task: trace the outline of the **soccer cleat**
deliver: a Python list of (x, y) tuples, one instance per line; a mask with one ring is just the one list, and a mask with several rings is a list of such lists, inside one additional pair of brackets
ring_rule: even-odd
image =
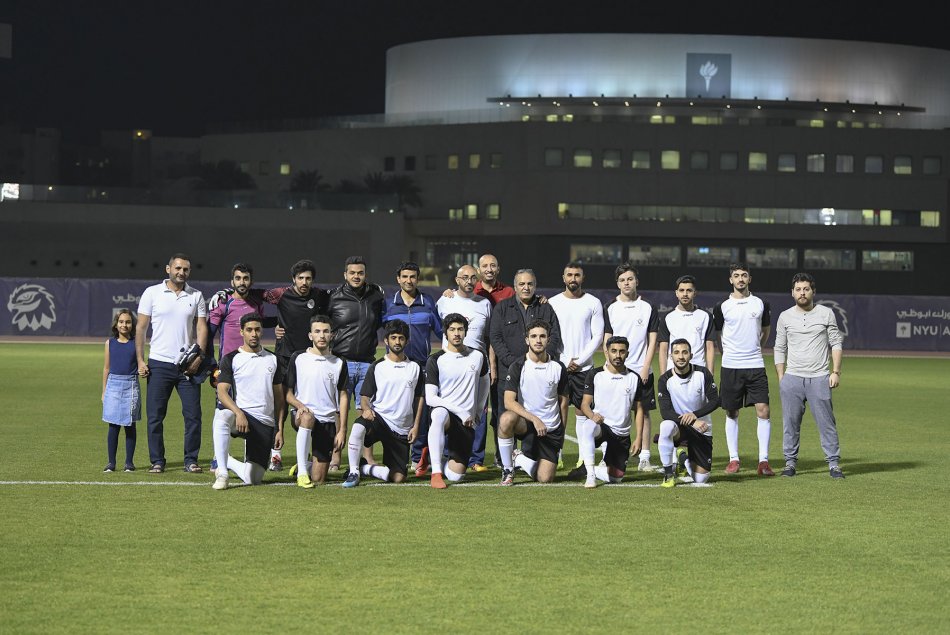
[(676, 477), (684, 478), (688, 476), (688, 471), (686, 468), (686, 461), (688, 458), (688, 452), (683, 448), (677, 448), (675, 455), (676, 460), (674, 472)]
[(360, 480), (360, 474), (353, 472), (348, 472), (347, 476), (342, 485), (345, 488), (351, 488), (355, 487), (359, 484)]
[(725, 473), (730, 474), (734, 474), (738, 472), (740, 468), (740, 463), (738, 459), (730, 460), (728, 464), (725, 469)]
[(513, 486), (513, 479), (514, 471), (511, 469), (503, 469), (502, 475), (500, 483), (501, 486)]
[(216, 458), (212, 458), (209, 471), (213, 473), (217, 472), (218, 464)]
[(127, 463), (124, 468), (124, 472), (135, 472), (136, 468), (134, 464), (128, 463)]
[(581, 464), (570, 471), (567, 475), (567, 480), (578, 481), (585, 479), (587, 476), (587, 469), (585, 465), (581, 461)]
[(116, 467), (114, 463), (109, 463), (104, 467), (103, 472), (104, 473), (110, 473), (115, 472)]
[(829, 472), (832, 479), (841, 480), (845, 479), (845, 476), (839, 466), (831, 466)]
[(774, 476), (775, 474), (769, 464), (767, 460), (765, 461), (759, 461), (757, 469), (757, 474), (760, 476)]
[(781, 476), (786, 477), (792, 477), (796, 476), (796, 466), (787, 464), (781, 473)]
[(298, 487), (307, 489), (311, 489), (315, 486), (308, 474), (301, 474), (297, 476), (297, 483)]
[(593, 473), (589, 473), (586, 478), (584, 486), (587, 489), (593, 489), (597, 487), (597, 483), (595, 475)]
[(218, 473), (211, 487), (215, 490), (224, 490), (228, 488), (229, 480), (228, 474), (224, 474)]
[(562, 470), (564, 469), (564, 465), (563, 456), (561, 452), (559, 451), (558, 455), (557, 466), (557, 470)]
[(429, 465), (428, 456), (428, 446), (423, 447), (421, 454), (420, 459), (417, 464), (415, 471), (415, 475), (417, 478), (421, 478), (425, 475), (428, 470)]
[(268, 467), (268, 470), (274, 472), (278, 472), (282, 471), (283, 467), (281, 457), (280, 455), (275, 455), (271, 457), (270, 464)]
[(652, 465), (649, 459), (644, 459), (639, 461), (638, 467), (638, 471), (648, 473), (656, 471), (656, 467)]
[(478, 463), (475, 464), (471, 466), (471, 468), (474, 472), (485, 472), (489, 470), (490, 468), (482, 464)]
[(446, 489), (447, 486), (443, 478), (442, 473), (437, 472), (433, 472), (430, 479), (430, 484), (432, 488), (437, 489)]
[(676, 478), (675, 474), (664, 474), (664, 479), (660, 487), (669, 488), (675, 487), (676, 483)]

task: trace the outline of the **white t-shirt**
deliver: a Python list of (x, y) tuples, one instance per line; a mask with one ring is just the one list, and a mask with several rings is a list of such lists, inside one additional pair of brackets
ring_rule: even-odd
[[(454, 312), (460, 314), (468, 320), (468, 329), (463, 343), (467, 346), (487, 353), (488, 343), (488, 329), (492, 307), (490, 302), (487, 298), (478, 295), (468, 298), (461, 297), (457, 293), (452, 297), (441, 296), (436, 305), (437, 311), (441, 319)], [(442, 348), (447, 348), (447, 338), (443, 336)]]
[(723, 368), (737, 369), (764, 368), (764, 361), (760, 341), (763, 328), (770, 325), (770, 305), (753, 295), (738, 299), (730, 297), (715, 307), (713, 315), (716, 329), (721, 332), (721, 341), (723, 353), (721, 364)]
[(232, 388), (233, 399), (239, 408), (267, 426), (275, 427), (274, 381), (277, 369), (277, 360), (274, 354), (264, 349), (257, 353), (247, 352), (240, 348), (222, 357), (220, 364), (219, 382), (230, 384)]
[(316, 419), (323, 422), (334, 421), (340, 409), (339, 398), (340, 392), (346, 389), (348, 377), (347, 365), (342, 359), (334, 355), (321, 356), (305, 350), (294, 353), (289, 362), (283, 385), (292, 392), (298, 401), (302, 402), (313, 414)]
[(658, 321), (657, 314), (653, 307), (641, 297), (631, 302), (614, 299), (606, 306), (605, 333), (610, 333), (614, 336), (622, 336), (627, 338), (629, 343), (629, 353), (625, 363), (626, 367), (638, 373), (643, 367), (649, 343), (649, 333), (656, 333), (658, 329)]
[(182, 351), (189, 349), (196, 339), (195, 326), (197, 318), (207, 318), (207, 310), (202, 293), (186, 283), (182, 291), (178, 293), (167, 286), (167, 280), (149, 287), (142, 294), (138, 308), (138, 313), (150, 316), (151, 336), (148, 358), (174, 364)]
[(604, 417), (604, 422), (617, 436), (629, 436), (631, 431), (631, 412), (640, 396), (641, 386), (641, 380), (639, 374), (627, 368), (625, 373), (614, 373), (602, 367), (597, 367), (588, 374), (583, 394), (593, 396), (592, 410)]
[(573, 358), (582, 372), (592, 368), (594, 353), (602, 347), (604, 332), (603, 308), (601, 303), (593, 294), (586, 293), (579, 298), (569, 298), (560, 293), (548, 301), (557, 316), (562, 344), (559, 359), (566, 367)]
[(380, 416), (395, 433), (405, 436), (411, 430), (414, 420), (414, 406), (419, 397), (423, 395), (422, 369), (418, 363), (407, 359), (397, 362), (392, 361), (387, 355), (370, 366), (362, 385), (361, 395), (370, 398), (372, 410)]
[(557, 360), (551, 359), (544, 363), (532, 361), (526, 357), (512, 364), (505, 379), (505, 391), (516, 392), (516, 398), (526, 410), (539, 418), (548, 430), (555, 430), (561, 426), (559, 395), (566, 395), (569, 391), (568, 374), (564, 365)]

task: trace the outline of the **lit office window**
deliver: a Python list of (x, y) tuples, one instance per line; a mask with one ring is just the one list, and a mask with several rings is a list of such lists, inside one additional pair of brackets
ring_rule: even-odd
[(912, 158), (909, 156), (901, 155), (899, 156), (895, 156), (893, 170), (895, 175), (912, 175)]
[(687, 246), (687, 266), (708, 267), (727, 267), (732, 263), (738, 261), (739, 248), (735, 247), (703, 246)]
[(825, 128), (825, 121), (818, 119), (814, 119), (808, 121), (809, 127), (816, 128)]
[(941, 174), (941, 157), (923, 157), (922, 169), (923, 175), (937, 175)]
[(478, 217), (478, 204), (467, 204), (465, 210), (465, 218), (468, 220), (476, 220)]
[(647, 150), (633, 150), (632, 154), (631, 165), (632, 169), (650, 169), (651, 166), (650, 161), (650, 152)]
[(794, 248), (773, 248), (767, 247), (761, 248), (751, 247), (747, 247), (745, 261), (752, 267), (756, 269), (773, 269), (777, 268), (788, 269), (793, 269), (797, 267), (797, 250)]
[(628, 261), (635, 266), (639, 267), (646, 266), (679, 266), (681, 263), (681, 251), (679, 245), (629, 245), (628, 250), (629, 255)]
[(867, 225), (891, 226), (893, 223), (893, 217), (892, 210), (884, 209), (862, 209), (862, 224)]
[(566, 114), (561, 117), (561, 121), (564, 122), (572, 122), (573, 120), (573, 115), (571, 114)]
[(545, 116), (545, 121), (548, 122), (556, 122), (560, 119), (559, 118), (557, 114), (549, 114)]
[(779, 172), (790, 173), (796, 172), (797, 166), (796, 155), (791, 153), (782, 153), (778, 155), (777, 162), (777, 168)]
[(692, 116), (690, 121), (692, 125), (720, 125), (722, 122), (722, 118), (717, 116)]
[(481, 154), (469, 154), (468, 159), (468, 167), (471, 169), (477, 169), (480, 167), (481, 159)]
[(288, 163), (281, 163), (279, 169), (280, 175), (286, 176), (291, 174), (291, 165)]
[(836, 156), (836, 173), (853, 173), (854, 169), (854, 156), (849, 154), (840, 154)]
[(868, 271), (913, 271), (913, 252), (909, 251), (892, 251), (862, 250), (862, 269)]
[(738, 169), (738, 153), (734, 152), (722, 152), (720, 155), (719, 169), (722, 171), (734, 171)]
[(544, 151), (544, 165), (547, 167), (561, 167), (563, 164), (563, 149), (559, 148), (546, 148)]
[(825, 170), (825, 153), (812, 153), (807, 155), (806, 160), (806, 167), (808, 172), (819, 173), (823, 173)]
[(622, 260), (622, 245), (618, 244), (572, 244), (570, 248), (570, 260), (587, 264), (609, 264), (611, 265), (620, 264)]
[(766, 171), (768, 167), (768, 162), (767, 153), (761, 152), (749, 152), (748, 157), (748, 171)]
[(865, 157), (865, 163), (864, 172), (871, 174), (879, 174), (883, 172), (883, 157), (879, 155), (869, 155)]
[(592, 151), (589, 149), (575, 149), (573, 156), (573, 166), (576, 168), (592, 168)]
[(449, 221), (459, 221), (463, 219), (463, 212), (462, 208), (449, 208)]
[(487, 220), (500, 220), (500, 204), (496, 203), (489, 203), (486, 207), (486, 216), (485, 216)]
[(920, 211), (920, 227), (940, 227), (940, 211)]
[(665, 150), (661, 152), (661, 169), (666, 170), (680, 170), (680, 152), (675, 150)]
[(565, 219), (569, 217), (570, 213), (570, 205), (567, 203), (558, 203), (557, 210), (558, 219)]
[(693, 151), (690, 155), (690, 170), (707, 170), (709, 167), (709, 153), (705, 151)]
[(490, 153), (490, 168), (495, 169), (501, 168), (503, 165), (503, 153)]
[(676, 120), (675, 116), (669, 115), (651, 115), (648, 121), (652, 124), (674, 124)]
[(608, 149), (603, 151), (602, 162), (602, 168), (620, 168), (622, 163), (622, 155), (620, 150), (616, 149)]
[(839, 249), (805, 249), (804, 254), (804, 268), (807, 270), (826, 269), (837, 270), (852, 270), (856, 269), (856, 252), (853, 250)]
[(447, 156), (447, 168), (450, 170), (457, 170), (459, 166), (459, 156), (456, 154), (451, 154)]

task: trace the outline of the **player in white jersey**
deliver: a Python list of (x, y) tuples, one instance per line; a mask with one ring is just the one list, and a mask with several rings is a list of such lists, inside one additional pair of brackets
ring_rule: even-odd
[(707, 483), (711, 471), (712, 459), (712, 430), (711, 413), (720, 406), (720, 397), (712, 374), (707, 368), (690, 363), (693, 355), (688, 339), (680, 338), (671, 342), (673, 368), (661, 375), (658, 385), (658, 395), (661, 415), (665, 419), (661, 422), (658, 444), (664, 472), (663, 487), (673, 487), (676, 483), (674, 449), (676, 445), (686, 444), (688, 448), (685, 466), (688, 475), (697, 483)]
[[(361, 476), (371, 476), (383, 481), (402, 483), (406, 477), (410, 446), (419, 433), (420, 420), (423, 413), (423, 373), (418, 363), (408, 359), (405, 352), (410, 336), (409, 324), (401, 320), (392, 320), (384, 324), (386, 355), (371, 366), (361, 387), (361, 414), (354, 422), (348, 443), (349, 470), (343, 488), (352, 488), (359, 484)], [(378, 441), (383, 447), (383, 465), (369, 464), (359, 456), (363, 447), (371, 448)]]
[(576, 262), (570, 262), (564, 268), (562, 277), (565, 288), (564, 292), (550, 298), (549, 303), (556, 314), (561, 334), (561, 347), (559, 351), (559, 359), (567, 370), (570, 393), (570, 402), (575, 407), (576, 426), (587, 421), (581, 410), (587, 373), (593, 366), (593, 355), (603, 346), (604, 328), (604, 320), (603, 307), (599, 299), (583, 290), (584, 272), (582, 265)]
[(639, 455), (638, 471), (652, 472), (650, 444), (652, 426), (649, 413), (656, 408), (654, 384), (652, 365), (656, 350), (658, 323), (657, 311), (638, 293), (638, 271), (629, 263), (624, 263), (615, 269), (615, 280), (620, 293), (606, 306), (605, 315), (604, 343), (613, 336), (623, 336), (629, 341), (629, 353), (625, 363), (627, 368), (639, 374), (642, 385), (640, 402), (644, 410), (642, 443)]
[[(228, 487), (228, 470), (234, 471), (246, 484), (255, 485), (261, 483), (269, 461), (271, 447), (281, 448), (283, 444), (283, 422), (279, 415), (284, 406), (284, 397), (277, 373), (277, 357), (260, 345), (264, 319), (258, 314), (250, 313), (241, 316), (240, 323), (243, 345), (221, 358), (219, 368), (220, 372), (216, 389), (221, 404), (234, 415), (229, 419), (216, 418), (213, 427), (213, 437), (216, 457), (218, 462), (213, 489), (222, 490)], [(245, 461), (238, 461), (229, 455), (231, 435), (245, 438)]]
[[(629, 356), (629, 342), (624, 336), (613, 336), (605, 342), (607, 364), (590, 370), (586, 382), (582, 409), (588, 421), (577, 429), (578, 442), (586, 472), (585, 488), (595, 488), (598, 480), (618, 484), (624, 476), (629, 456), (639, 452), (645, 438), (645, 410), (641, 399), (644, 386), (638, 373), (628, 367), (626, 361)], [(594, 447), (600, 443), (605, 443), (604, 460), (606, 465), (594, 467)], [(635, 429), (631, 430), (631, 410), (636, 412), (634, 419)]]
[[(425, 400), (430, 409), (431, 424), (428, 435), (428, 444), (432, 469), (430, 484), (434, 489), (446, 489), (445, 479), (456, 482), (464, 477), (472, 447), (475, 427), (487, 401), (490, 382), (487, 354), (464, 345), (468, 321), (462, 314), (453, 313), (444, 317), (443, 330), (447, 338), (446, 347), (429, 358), (426, 371)], [(448, 451), (449, 459), (443, 469), (443, 451)]]
[(715, 375), (715, 337), (711, 313), (695, 305), (695, 298), (697, 293), (695, 277), (688, 275), (683, 275), (676, 279), (674, 286), (677, 304), (674, 308), (660, 316), (657, 340), (658, 361), (661, 376), (672, 366), (670, 344), (673, 340), (682, 338), (688, 340), (693, 354), (691, 364), (705, 366)]
[[(557, 468), (558, 455), (563, 445), (568, 409), (570, 388), (567, 370), (561, 362), (551, 357), (546, 351), (552, 327), (544, 320), (534, 320), (526, 326), (525, 338), (528, 350), (526, 356), (512, 363), (505, 378), (504, 397), (506, 410), (502, 413), (499, 423), (499, 452), (503, 467), (501, 486), (513, 485), (514, 468), (519, 467), (538, 482), (546, 483), (553, 482)], [(522, 439), (522, 452), (513, 458), (514, 438)]]
[[(311, 347), (292, 354), (284, 381), (287, 403), (297, 409), (296, 422), (298, 427), (296, 440), (297, 460), (297, 485), (303, 488), (313, 488), (315, 483), (324, 483), (333, 453), (342, 449), (346, 442), (347, 416), (349, 405), (349, 395), (347, 391), (348, 371), (346, 361), (332, 354), (331, 345), (333, 333), (329, 316), (317, 315), (311, 318), (308, 336), (312, 343)], [(314, 460), (309, 470), (307, 464), (308, 452), (312, 450)]]
[(758, 474), (762, 476), (775, 476), (768, 462), (768, 450), (771, 430), (768, 383), (761, 346), (768, 339), (770, 328), (770, 308), (768, 303), (751, 294), (750, 286), (752, 278), (747, 265), (735, 262), (730, 268), (729, 281), (734, 290), (729, 297), (714, 308), (713, 315), (715, 328), (720, 334), (723, 355), (720, 382), (722, 408), (727, 412), (725, 428), (727, 445), (730, 459), (725, 471), (730, 474), (738, 473), (740, 466), (738, 447), (738, 415), (740, 409), (754, 404), (757, 418), (757, 434), (759, 450)]

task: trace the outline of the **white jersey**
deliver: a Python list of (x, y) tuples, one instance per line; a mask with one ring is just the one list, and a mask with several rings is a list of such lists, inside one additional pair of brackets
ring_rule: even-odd
[(289, 362), (284, 384), (293, 393), (297, 400), (303, 403), (313, 414), (316, 419), (323, 422), (334, 421), (340, 408), (339, 401), (339, 393), (346, 388), (348, 377), (347, 366), (343, 359), (333, 355), (322, 356), (304, 350), (294, 353)]
[(721, 333), (722, 355), (722, 367), (732, 369), (765, 368), (761, 346), (761, 336), (764, 328), (770, 325), (770, 305), (753, 295), (743, 298), (728, 298), (716, 306), (713, 313), (715, 328)]
[[(468, 329), (464, 341), (464, 345), (487, 353), (488, 345), (488, 328), (492, 309), (491, 302), (483, 296), (475, 295), (469, 298), (460, 297), (457, 293), (452, 298), (443, 296), (436, 302), (436, 309), (441, 319), (452, 313), (462, 314), (468, 321)], [(442, 348), (447, 348), (447, 338), (443, 336)]]
[(590, 371), (585, 382), (584, 394), (593, 396), (592, 410), (604, 417), (604, 423), (618, 436), (629, 436), (631, 431), (631, 411), (639, 399), (642, 385), (638, 372), (634, 372), (628, 367), (624, 373), (614, 373), (601, 366)]
[(422, 369), (418, 363), (408, 359), (397, 362), (392, 361), (387, 355), (370, 366), (362, 385), (361, 395), (370, 398), (372, 405), (372, 410), (381, 416), (391, 430), (402, 436), (407, 435), (411, 429), (414, 421), (414, 407), (419, 397), (423, 395)]
[(636, 300), (631, 302), (615, 299), (608, 304), (605, 311), (605, 333), (609, 333), (614, 336), (622, 336), (628, 339), (629, 345), (629, 352), (625, 363), (626, 367), (638, 373), (644, 366), (646, 354), (649, 344), (649, 334), (658, 332), (658, 320), (656, 310), (645, 300), (639, 295)]
[[(479, 380), (488, 373), (488, 365), (487, 356), (476, 349), (467, 348), (457, 353), (442, 350), (429, 357), (426, 369), (426, 384), (436, 387), (439, 400), (445, 403), (445, 407), (457, 414), (465, 413), (470, 417), (475, 417), (478, 404)], [(429, 402), (429, 406), (440, 405)]]
[(257, 353), (249, 352), (239, 348), (222, 357), (219, 366), (218, 382), (230, 384), (234, 401), (239, 408), (265, 425), (275, 427), (275, 412), (274, 387), (277, 368), (277, 360), (274, 354), (264, 349)]
[(512, 364), (505, 379), (505, 391), (515, 392), (517, 401), (529, 412), (538, 417), (548, 430), (555, 430), (562, 425), (560, 410), (559, 396), (569, 394), (568, 374), (564, 365), (560, 362), (551, 358), (546, 362), (535, 362), (525, 357)]
[[(706, 310), (697, 307), (692, 311), (683, 310), (678, 307), (663, 315), (659, 320), (658, 331), (658, 340), (670, 344), (677, 339), (686, 339), (690, 343), (692, 354), (691, 364), (709, 367), (706, 357), (706, 341), (714, 341), (713, 318)], [(667, 360), (667, 368), (672, 368), (672, 356), (668, 353)]]
[(689, 375), (683, 377), (677, 374), (674, 369), (670, 369), (659, 378), (657, 389), (657, 398), (660, 412), (664, 419), (678, 422), (678, 416), (690, 412), (709, 424), (704, 435), (712, 437), (711, 413), (719, 407), (720, 401), (718, 390), (711, 372), (704, 367), (692, 366)]
[(591, 294), (586, 293), (579, 298), (569, 298), (561, 293), (552, 298), (548, 302), (555, 312), (559, 323), (562, 347), (558, 357), (565, 366), (573, 359), (583, 372), (593, 367), (593, 356), (602, 346), (604, 331), (603, 308), (600, 301)]

